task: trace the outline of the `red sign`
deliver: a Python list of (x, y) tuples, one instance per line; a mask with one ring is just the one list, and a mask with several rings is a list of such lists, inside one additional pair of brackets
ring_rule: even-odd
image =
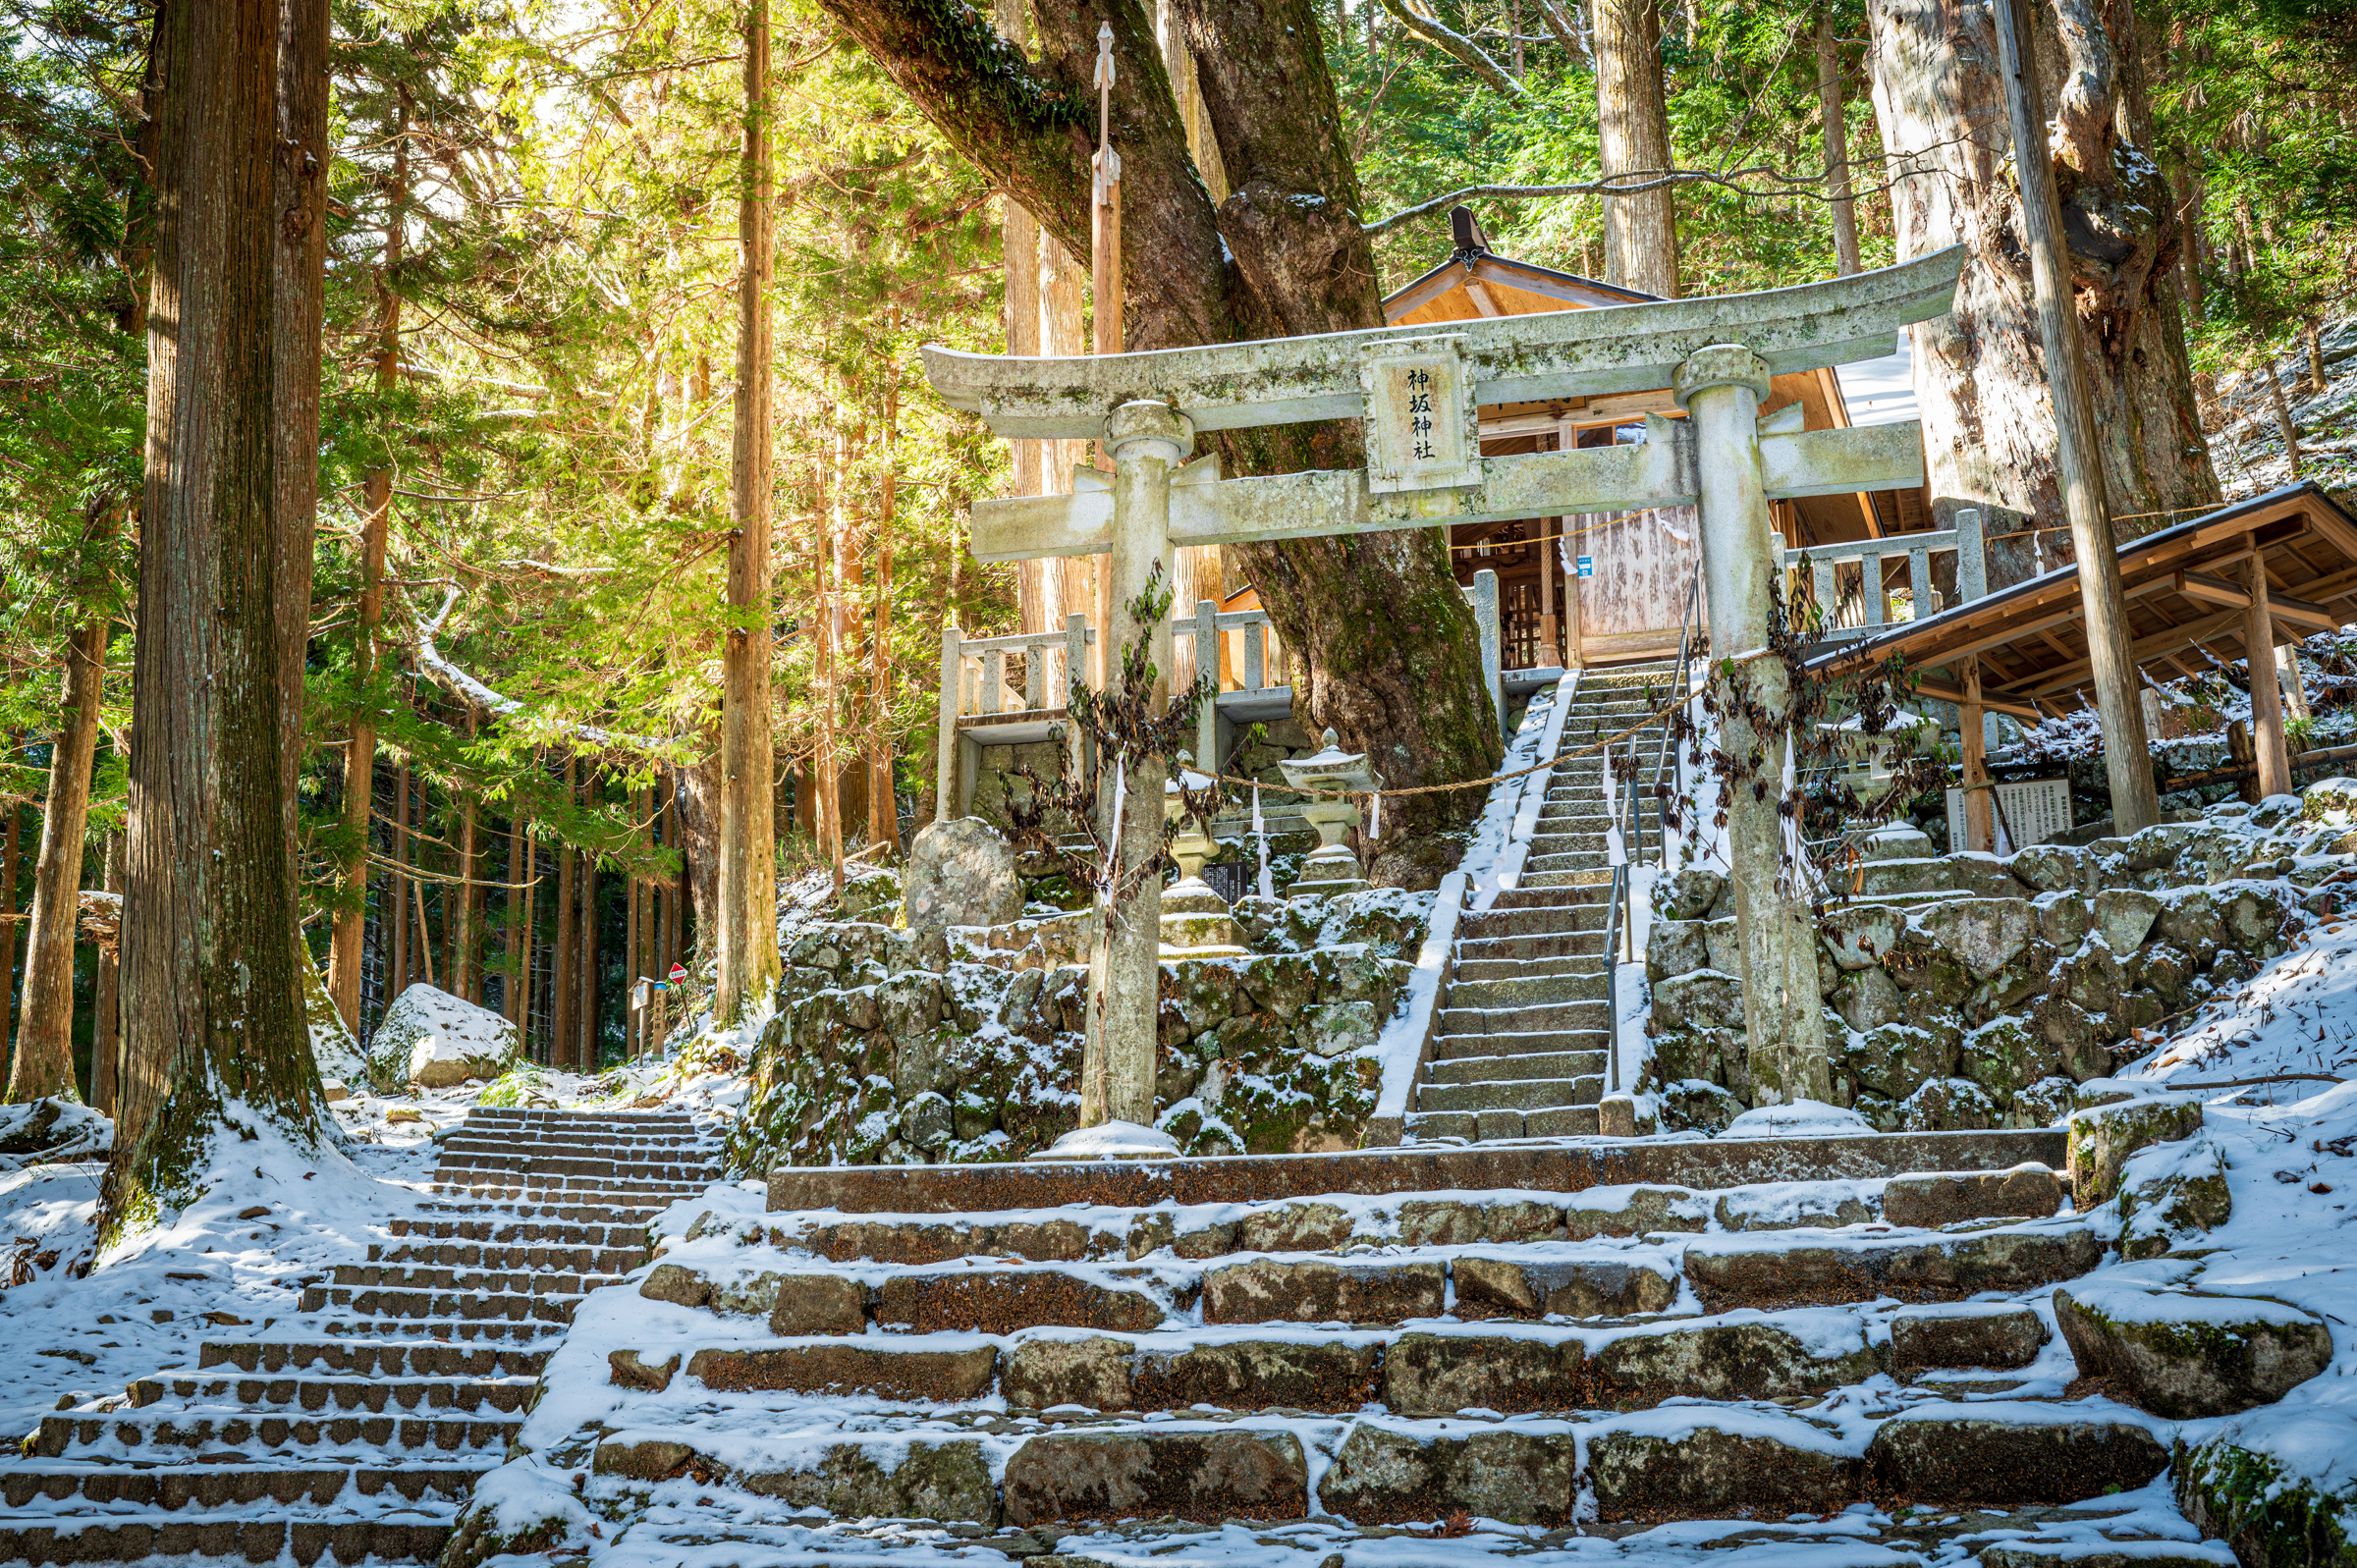
[(683, 964), (674, 963), (668, 977), (671, 984), (676, 986), (685, 981), (689, 976)]

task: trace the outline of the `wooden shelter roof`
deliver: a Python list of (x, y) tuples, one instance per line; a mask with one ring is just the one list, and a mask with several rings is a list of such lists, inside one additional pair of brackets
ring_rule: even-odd
[[(2313, 482), (2272, 491), (2117, 547), (2136, 666), (2190, 675), (2206, 653), (2221, 661), (2244, 659), (2249, 597), (2240, 576), (2254, 558), (2264, 565), (2273, 612), (2273, 642), (2292, 641), (2357, 621), (2357, 520)], [(2075, 562), (1930, 618), (1818, 655), (1808, 667), (1833, 674), (1897, 656), (1923, 676), (1918, 690), (1934, 700), (1959, 701), (1966, 660), (1979, 660), (1984, 707), (2033, 720), (2092, 704), (2079, 576)]]

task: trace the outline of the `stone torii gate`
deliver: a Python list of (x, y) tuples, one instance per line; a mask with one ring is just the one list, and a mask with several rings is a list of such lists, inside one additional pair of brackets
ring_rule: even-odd
[[(975, 503), (970, 547), (981, 562), (1110, 554), (1113, 613), (1107, 654), (1146, 636), (1158, 672), (1172, 669), (1169, 622), (1139, 623), (1129, 611), (1158, 564), (1169, 580), (1172, 548), (1694, 504), (1727, 752), (1745, 757), (1762, 741), (1743, 712), (1788, 713), (1787, 676), (1767, 648), (1773, 569), (1769, 501), (1923, 483), (1918, 423), (1809, 432), (1764, 430), (1757, 411), (1774, 376), (1887, 355), (1898, 328), (1947, 312), (1964, 254), (1959, 246), (1891, 268), (1780, 291), (1583, 310), (1086, 357), (983, 356), (927, 345), (926, 375), (949, 406), (977, 413), (1003, 439), (1098, 439), (1114, 462), (1111, 487)], [(1728, 851), (1744, 965), (1748, 1048), (1759, 1103), (1831, 1098), (1812, 923), (1798, 890), (1781, 877), (1781, 759), (1767, 758), (1768, 789), (1733, 791)], [(1092, 962), (1090, 1052), (1084, 1063), (1082, 1122), (1153, 1122), (1160, 888), (1147, 878)], [(1687, 419), (1648, 416), (1645, 443), (1486, 459), (1478, 451), (1477, 406), (1650, 390), (1669, 386)], [(1200, 433), (1331, 418), (1365, 418), (1367, 468), (1222, 479), (1213, 457), (1188, 460)], [(1123, 853), (1132, 862), (1155, 851), (1166, 780), (1154, 767), (1127, 776)]]

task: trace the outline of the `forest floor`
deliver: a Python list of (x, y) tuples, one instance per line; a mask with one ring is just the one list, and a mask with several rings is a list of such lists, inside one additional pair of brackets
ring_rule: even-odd
[(2271, 365), (2293, 423), (2301, 459), (2296, 474), (2287, 460), (2275, 401), (2265, 381), (2270, 371), (2255, 368), (2220, 378), (2209, 442), (2212, 458), (2225, 500), (2235, 501), (2300, 480), (2312, 480), (2339, 494), (2357, 486), (2357, 315), (2327, 319), (2320, 334), (2327, 381), (2321, 392), (2314, 387), (2310, 360), (2304, 343), (2297, 342)]

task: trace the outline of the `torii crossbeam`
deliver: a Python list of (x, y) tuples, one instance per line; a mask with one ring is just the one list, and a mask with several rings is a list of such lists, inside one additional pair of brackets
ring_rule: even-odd
[[(1158, 565), (1168, 578), (1171, 548), (1689, 504), (1696, 505), (1714, 643), (1736, 659), (1724, 690), (1722, 747), (1748, 755), (1756, 740), (1744, 712), (1787, 713), (1786, 676), (1774, 661), (1742, 657), (1767, 646), (1772, 562), (1768, 501), (1922, 483), (1921, 430), (1915, 423), (1812, 432), (1764, 429), (1757, 413), (1774, 375), (1886, 355), (1899, 328), (1947, 313), (1964, 254), (1954, 247), (1891, 268), (1781, 291), (1090, 357), (996, 357), (926, 346), (925, 369), (937, 393), (1007, 439), (1100, 439), (1115, 463), (1110, 479), (1084, 468), (1074, 494), (979, 502), (971, 509), (972, 551), (982, 561), (1110, 554), (1115, 607), (1109, 648), (1151, 636), (1156, 669), (1171, 669), (1168, 626), (1135, 623), (1127, 610)], [(1743, 951), (1749, 1055), (1758, 1103), (1831, 1098), (1811, 920), (1780, 874), (1783, 841), (1778, 794), (1741, 789), (1729, 808), (1729, 853)], [(1160, 897), (1150, 878), (1093, 959), (1082, 1122), (1152, 1122)], [(1669, 385), (1687, 419), (1648, 418), (1644, 444), (1484, 460), (1479, 453), (1477, 406), (1657, 389)], [(1212, 459), (1187, 462), (1196, 433), (1329, 418), (1364, 418), (1369, 464), (1365, 468), (1222, 480)], [(1165, 782), (1158, 768), (1128, 776), (1124, 854), (1152, 854)]]

